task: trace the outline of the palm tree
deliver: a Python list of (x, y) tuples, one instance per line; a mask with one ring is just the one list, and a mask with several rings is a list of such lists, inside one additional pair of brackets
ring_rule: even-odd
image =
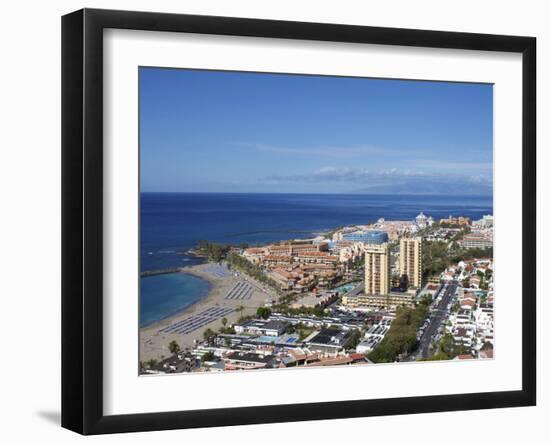
[(212, 329), (209, 328), (205, 330), (203, 334), (204, 339), (206, 340), (209, 345), (216, 334)]
[(180, 351), (180, 347), (178, 343), (174, 340), (168, 344), (168, 348), (172, 354), (176, 354)]
[(221, 321), (222, 321), (222, 324), (224, 328), (225, 328), (228, 322), (227, 318), (223, 317)]

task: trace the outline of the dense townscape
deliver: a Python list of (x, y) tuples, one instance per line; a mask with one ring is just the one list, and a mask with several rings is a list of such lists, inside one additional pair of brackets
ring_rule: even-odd
[[(218, 284), (219, 296), (212, 303), (181, 318), (166, 321), (143, 339), (142, 346), (150, 353), (140, 361), (141, 374), (230, 371), (237, 370), (370, 364), (435, 360), (462, 360), (492, 358), (494, 339), (494, 304), (493, 215), (486, 215), (475, 221), (459, 215), (437, 220), (420, 213), (415, 219), (407, 221), (379, 220), (372, 224), (341, 227), (314, 237), (259, 245), (224, 245), (201, 241), (192, 252), (208, 261), (197, 272)], [(184, 267), (183, 272), (194, 272)]]

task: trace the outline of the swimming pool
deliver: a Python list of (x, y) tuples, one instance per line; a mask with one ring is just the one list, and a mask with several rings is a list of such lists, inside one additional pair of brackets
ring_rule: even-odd
[(338, 293), (346, 292), (346, 293), (350, 291), (356, 287), (356, 284), (350, 283), (338, 287), (333, 290), (340, 292)]
[(277, 339), (277, 337), (267, 336), (261, 336), (259, 337), (258, 337), (254, 340), (257, 341), (267, 343), (275, 342)]

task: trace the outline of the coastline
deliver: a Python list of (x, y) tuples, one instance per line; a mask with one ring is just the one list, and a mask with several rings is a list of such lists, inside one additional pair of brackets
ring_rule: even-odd
[[(156, 274), (150, 276), (155, 276), (171, 274), (188, 274), (200, 280), (207, 285), (207, 291), (199, 296), (198, 298), (192, 300), (188, 303), (186, 303), (164, 315), (143, 325), (140, 324), (139, 330), (150, 328), (148, 327), (163, 326), (168, 321), (178, 316), (196, 304), (207, 299), (214, 285), (209, 279), (201, 277), (194, 272), (183, 272), (184, 268), (180, 268), (175, 272)], [(145, 276), (141, 276), (140, 279), (150, 277), (149, 275)]]
[[(139, 329), (140, 344), (139, 355), (141, 361), (152, 359), (160, 360), (169, 356), (168, 343), (174, 340), (178, 343), (181, 349), (192, 348), (195, 340), (201, 340), (206, 329), (218, 330), (222, 325), (222, 318), (226, 318), (229, 325), (238, 321), (241, 316), (254, 314), (259, 306), (263, 306), (267, 299), (275, 295), (266, 288), (262, 287), (250, 277), (236, 272), (230, 273), (224, 266), (210, 263), (204, 263), (183, 268), (179, 272), (191, 274), (208, 282), (211, 286), (207, 295), (173, 314)], [(233, 310), (188, 333), (174, 333), (162, 331), (166, 328), (184, 321), (189, 321), (207, 309), (220, 309)], [(227, 294), (240, 282), (248, 285), (252, 288), (250, 299), (226, 299)], [(238, 311), (242, 305), (242, 312)], [(219, 267), (220, 272), (215, 268)]]

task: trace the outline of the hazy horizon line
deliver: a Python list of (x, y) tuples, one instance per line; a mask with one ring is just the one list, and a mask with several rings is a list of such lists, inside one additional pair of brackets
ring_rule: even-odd
[(455, 197), (459, 196), (464, 197), (470, 197), (474, 198), (479, 197), (485, 198), (489, 197), (493, 197), (493, 194), (481, 194), (473, 195), (470, 193), (466, 194), (432, 193), (376, 193), (354, 192), (273, 192), (265, 191), (261, 192), (249, 191), (245, 192), (239, 191), (234, 191), (230, 192), (224, 191), (160, 191), (140, 190), (139, 193), (162, 194), (256, 194), (260, 195), (264, 194), (283, 195), (355, 195), (359, 196), (363, 195), (392, 196), (451, 196)]

